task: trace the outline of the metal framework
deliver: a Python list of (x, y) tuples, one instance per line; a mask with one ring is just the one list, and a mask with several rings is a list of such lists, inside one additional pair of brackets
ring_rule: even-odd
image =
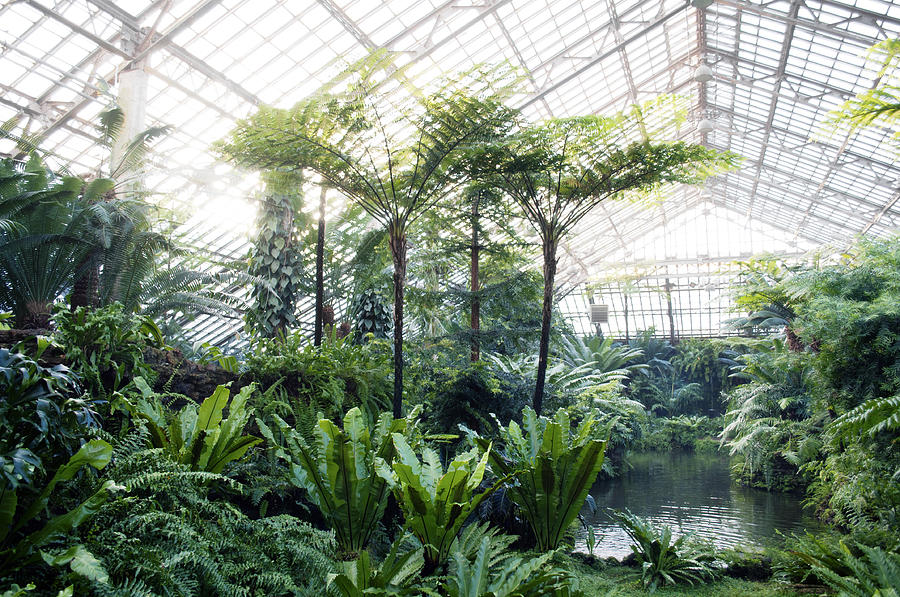
[[(676, 189), (664, 204), (648, 207), (621, 203), (604, 205), (568, 240), (560, 266), (564, 289), (607, 275), (609, 263), (633, 263), (653, 257), (647, 247), (655, 247), (658, 263), (744, 254), (720, 235), (691, 228), (700, 220), (719, 230), (743, 230), (755, 250), (792, 252), (824, 245), (845, 246), (860, 234), (887, 235), (900, 224), (900, 172), (895, 154), (886, 145), (891, 132), (873, 128), (852, 136), (829, 138), (816, 135), (827, 111), (876, 83), (876, 74), (862, 56), (867, 47), (884, 38), (900, 36), (900, 4), (884, 0), (717, 0), (703, 11), (682, 0), (383, 0), (4, 0), (0, 10), (0, 119), (14, 134), (35, 135), (73, 172), (90, 172), (103, 158), (94, 129), (97, 114), (108, 104), (121, 72), (138, 67), (150, 74), (147, 114), (152, 122), (172, 125), (175, 132), (157, 145), (155, 159), (160, 169), (147, 180), (154, 190), (195, 214), (184, 228), (195, 245), (235, 258), (247, 249), (241, 230), (251, 216), (255, 179), (215, 163), (208, 147), (260, 104), (288, 106), (314, 90), (349, 62), (378, 47), (400, 52), (411, 65), (412, 82), (423, 85), (436, 76), (484, 62), (508, 61), (527, 72), (528, 90), (516, 103), (533, 119), (610, 111), (665, 93), (683, 94), (692, 101), (692, 120), (672, 135), (744, 155), (744, 167), (696, 189)], [(234, 330), (234, 323), (206, 324), (200, 338), (215, 340)], [(714, 70), (714, 80), (697, 84), (691, 76), (702, 61)], [(702, 134), (694, 125), (703, 117), (715, 121), (714, 131)], [(13, 143), (0, 139), (0, 154), (15, 155)], [(233, 216), (209, 221), (212, 211)]]

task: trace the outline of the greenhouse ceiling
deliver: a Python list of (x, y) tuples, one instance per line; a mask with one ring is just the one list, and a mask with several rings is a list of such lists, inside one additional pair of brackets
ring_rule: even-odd
[[(138, 67), (150, 75), (146, 101), (147, 124), (170, 124), (174, 131), (155, 146), (156, 173), (148, 179), (155, 191), (193, 208), (193, 239), (225, 257), (241, 257), (247, 244), (238, 231), (252, 219), (254, 179), (215, 162), (209, 146), (262, 103), (288, 107), (333, 77), (345, 64), (381, 47), (399, 53), (417, 85), (479, 63), (509, 62), (527, 73), (526, 92), (514, 101), (532, 119), (614, 111), (668, 92), (684, 96), (691, 104), (689, 120), (671, 135), (743, 155), (743, 167), (703, 186), (678, 188), (664, 201), (647, 206), (624, 203), (604, 204), (567, 243), (560, 274), (569, 287), (598, 274), (605, 264), (644, 259), (732, 259), (762, 250), (793, 252), (823, 245), (844, 246), (859, 234), (883, 235), (900, 225), (900, 175), (887, 131), (875, 128), (852, 135), (822, 136), (818, 130), (829, 109), (877, 83), (877, 70), (864, 60), (865, 49), (881, 39), (900, 36), (900, 4), (877, 0), (716, 1), (703, 10), (683, 0), (425, 0), (123, 0), (6, 0), (0, 8), (0, 121), (12, 126), (12, 133), (41, 136), (41, 145), (76, 174), (96, 169), (106, 152), (97, 145), (96, 116), (110, 103), (122, 73)], [(742, 244), (694, 232), (679, 234), (685, 224), (702, 217), (744, 232), (755, 240)], [(712, 69), (712, 80), (698, 83), (693, 75), (702, 62)], [(9, 140), (0, 142), (0, 155), (17, 153)], [(662, 248), (648, 256), (647, 243), (658, 245), (662, 228)]]

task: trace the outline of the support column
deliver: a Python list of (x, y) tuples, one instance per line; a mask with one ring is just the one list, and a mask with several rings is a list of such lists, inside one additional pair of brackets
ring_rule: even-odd
[(118, 135), (114, 141), (111, 153), (111, 167), (114, 171), (123, 159), (126, 150), (132, 141), (142, 132), (146, 129), (146, 109), (148, 94), (148, 83), (149, 75), (142, 69), (135, 69), (121, 72), (118, 77), (118, 85), (119, 91), (117, 101), (124, 115), (123, 125)]

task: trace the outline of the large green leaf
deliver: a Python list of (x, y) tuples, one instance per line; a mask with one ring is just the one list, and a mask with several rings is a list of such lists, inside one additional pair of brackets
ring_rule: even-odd
[(95, 439), (84, 444), (69, 460), (66, 464), (60, 467), (40, 494), (20, 516), (17, 523), (13, 526), (12, 533), (20, 529), (46, 507), (57, 483), (71, 479), (83, 466), (89, 465), (101, 470), (110, 462), (112, 455), (112, 446), (105, 441)]
[(502, 432), (505, 445), (505, 454), (489, 450), (489, 443), (482, 438), (476, 438), (476, 445), (490, 457), (491, 467), (497, 475), (512, 477), (515, 481), (509, 488), (509, 496), (522, 510), (534, 532), (540, 549), (545, 550), (555, 549), (578, 514), (590, 488), (602, 467), (609, 430), (597, 428), (593, 413), (589, 413), (573, 433), (567, 412), (560, 409), (552, 419), (537, 416), (529, 407), (523, 413), (524, 434), (518, 425), (512, 422)]
[(69, 564), (72, 571), (90, 580), (104, 584), (108, 583), (109, 577), (107, 572), (100, 561), (81, 545), (76, 545), (59, 554), (53, 555), (41, 552), (41, 556), (46, 563), (53, 566), (61, 566)]
[(373, 430), (369, 428), (360, 408), (353, 408), (344, 416), (343, 429), (326, 419), (321, 419), (315, 429), (315, 441), (312, 447), (294, 430), (278, 417), (273, 417), (284, 439), (284, 446), (280, 446), (271, 430), (257, 419), (261, 432), (270, 443), (278, 447), (275, 455), (290, 462), (293, 483), (307, 490), (311, 499), (321, 511), (334, 530), (341, 549), (348, 554), (358, 553), (365, 547), (384, 511), (392, 482), (387, 463), (394, 459), (393, 433), (408, 428), (405, 421), (391, 419), (389, 414), (383, 415)]

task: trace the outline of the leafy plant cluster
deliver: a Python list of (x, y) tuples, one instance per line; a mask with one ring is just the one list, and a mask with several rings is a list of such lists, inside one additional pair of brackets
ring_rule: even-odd
[(809, 500), (822, 516), (846, 528), (897, 528), (897, 476), (900, 472), (897, 435), (900, 352), (896, 339), (900, 330), (900, 316), (896, 308), (900, 254), (900, 240), (894, 237), (878, 240), (863, 240), (843, 259), (830, 263), (815, 262), (790, 268), (785, 274), (769, 278), (767, 296), (777, 298), (795, 314), (783, 322), (791, 334), (772, 340), (769, 348), (743, 357), (738, 373), (749, 382), (732, 391), (723, 437), (745, 480), (783, 488), (806, 487)]
[(359, 406), (370, 416), (375, 416), (390, 403), (390, 353), (384, 343), (373, 342), (362, 345), (355, 344), (351, 338), (345, 338), (314, 347), (301, 333), (292, 333), (285, 337), (274, 339), (259, 338), (247, 353), (244, 363), (244, 377), (257, 382), (264, 391), (277, 384), (281, 391), (279, 401), (259, 405), (265, 409), (278, 413), (292, 424), (298, 423), (294, 415), (312, 411), (313, 416), (320, 411), (333, 418), (340, 417), (352, 407)]
[(106, 307), (91, 309), (80, 307), (74, 311), (63, 308), (57, 309), (54, 318), (57, 327), (52, 338), (62, 347), (73, 370), (80, 375), (88, 392), (93, 395), (106, 398), (125, 387), (136, 377), (142, 377), (154, 382), (156, 374), (144, 361), (143, 350), (149, 347), (162, 347), (163, 337), (157, 325), (148, 317), (125, 312), (123, 305), (115, 303)]

